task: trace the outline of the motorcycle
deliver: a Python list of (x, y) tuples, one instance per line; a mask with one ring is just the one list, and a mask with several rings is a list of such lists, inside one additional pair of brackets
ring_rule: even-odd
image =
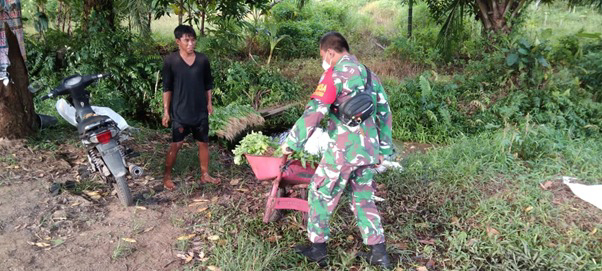
[(129, 164), (125, 159), (133, 152), (121, 144), (120, 136), (122, 132), (118, 125), (111, 117), (104, 115), (98, 115), (93, 109), (89, 102), (89, 93), (85, 88), (102, 78), (110, 77), (110, 74), (85, 75), (84, 76), (76, 74), (65, 78), (60, 85), (41, 98), (43, 100), (53, 98), (59, 96), (67, 96), (67, 98), (75, 109), (75, 120), (80, 139), (86, 149), (89, 163), (89, 170), (92, 172), (99, 172), (102, 179), (115, 188), (118, 197), (123, 205), (130, 206), (134, 203), (127, 181), (128, 174), (136, 178), (143, 175), (143, 169), (133, 164)]

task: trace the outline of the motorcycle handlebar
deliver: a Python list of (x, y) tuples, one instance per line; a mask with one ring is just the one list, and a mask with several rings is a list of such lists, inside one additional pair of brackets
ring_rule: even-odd
[(103, 73), (105, 74), (100, 74), (96, 75), (97, 80), (98, 79), (107, 77), (111, 77), (113, 75), (109, 73)]
[(46, 100), (50, 98), (51, 98), (52, 94), (51, 96), (51, 93), (48, 94), (41, 97), (41, 100)]

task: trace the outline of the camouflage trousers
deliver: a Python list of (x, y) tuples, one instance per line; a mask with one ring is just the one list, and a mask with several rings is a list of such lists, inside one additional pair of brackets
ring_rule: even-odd
[(352, 196), (351, 208), (355, 215), (358, 226), (361, 232), (364, 244), (369, 245), (373, 245), (385, 242), (384, 231), (381, 222), (380, 216), (373, 199), (374, 190), (373, 185), (373, 173), (368, 166), (332, 165), (321, 163), (318, 167), (311, 181), (308, 194), (309, 209), (307, 230), (309, 238), (312, 243), (323, 243), (327, 241), (330, 235), (329, 222), (332, 214), (336, 207), (341, 196), (345, 190), (347, 183), (351, 182)]

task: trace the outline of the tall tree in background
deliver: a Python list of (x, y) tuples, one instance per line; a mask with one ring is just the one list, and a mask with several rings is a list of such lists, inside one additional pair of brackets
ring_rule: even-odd
[[(442, 25), (439, 35), (440, 40), (439, 44), (443, 47), (445, 51), (449, 52), (452, 43), (460, 41), (463, 30), (463, 21), (470, 15), (481, 23), (485, 35), (507, 35), (512, 31), (515, 24), (521, 16), (525, 13), (526, 9), (535, 0), (426, 0), (432, 16)], [(569, 0), (569, 4), (576, 5), (587, 5), (602, 10), (602, 0)], [(539, 0), (540, 3), (549, 4), (554, 0)]]
[(139, 32), (141, 36), (146, 37), (150, 37), (152, 33), (151, 32), (151, 25), (153, 12), (152, 7), (152, 0), (119, 0), (117, 4), (120, 10), (127, 11), (124, 15), (128, 17), (132, 21), (134, 26)]
[(412, 33), (413, 21), (412, 23), (413, 17), (413, 8), (414, 0), (409, 0), (408, 7), (408, 37), (409, 39), (412, 35)]
[(88, 23), (89, 23), (90, 16), (94, 11), (100, 19), (105, 21), (111, 30), (114, 30), (116, 25), (116, 12), (114, 8), (114, 4), (113, 0), (84, 0), (83, 13), (82, 27), (87, 30)]
[(233, 20), (240, 22), (253, 8), (266, 9), (270, 7), (268, 4), (271, 0), (249, 0), (245, 1), (237, 0), (153, 0), (153, 9), (155, 12), (155, 20), (172, 12), (179, 15), (187, 14), (187, 19), (180, 23), (186, 23), (197, 26), (201, 35), (206, 35), (206, 26), (208, 22), (218, 23)]
[(11, 139), (18, 138), (24, 138), (35, 133), (39, 124), (39, 120), (34, 111), (33, 98), (31, 92), (28, 91), (28, 75), (23, 56), (20, 49), (20, 45), (17, 37), (11, 30), (7, 22), (3, 22), (5, 38), (2, 42), (8, 45), (8, 58), (10, 61), (10, 65), (7, 70), (9, 74), (9, 79), (2, 80), (0, 83), (0, 138), (7, 138)]
[(512, 30), (513, 22), (522, 15), (525, 9), (534, 0), (426, 0), (431, 12), (435, 19), (443, 23), (441, 33), (445, 36), (452, 34), (456, 28), (462, 26), (462, 21), (467, 15), (472, 14), (482, 25), (486, 33), (507, 34)]
[(23, 31), (21, 7), (20, 0), (2, 0), (0, 3), (0, 78), (6, 76), (6, 70), (10, 62), (8, 58), (8, 44), (6, 41), (5, 31), (4, 27), (6, 23), (12, 32), (16, 35), (20, 49), (23, 58), (25, 58), (24, 38)]

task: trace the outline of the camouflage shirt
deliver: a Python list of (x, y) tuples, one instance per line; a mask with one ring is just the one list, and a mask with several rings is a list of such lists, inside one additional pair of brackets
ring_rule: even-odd
[(308, 139), (324, 117), (329, 114), (329, 121), (327, 129), (330, 139), (327, 149), (323, 155), (322, 162), (329, 164), (347, 164), (357, 166), (374, 164), (378, 163), (379, 155), (392, 155), (394, 151), (392, 141), (392, 116), (385, 92), (379, 79), (372, 73), (373, 97), (376, 102), (376, 110), (375, 115), (363, 121), (359, 126), (352, 127), (345, 125), (334, 115), (330, 111), (331, 104), (335, 103), (340, 104), (357, 94), (366, 87), (367, 71), (353, 55), (344, 55), (337, 63), (323, 74), (317, 87), (306, 107), (302, 117), (298, 119), (290, 132), (286, 142), (289, 147), (295, 151), (301, 151)]

